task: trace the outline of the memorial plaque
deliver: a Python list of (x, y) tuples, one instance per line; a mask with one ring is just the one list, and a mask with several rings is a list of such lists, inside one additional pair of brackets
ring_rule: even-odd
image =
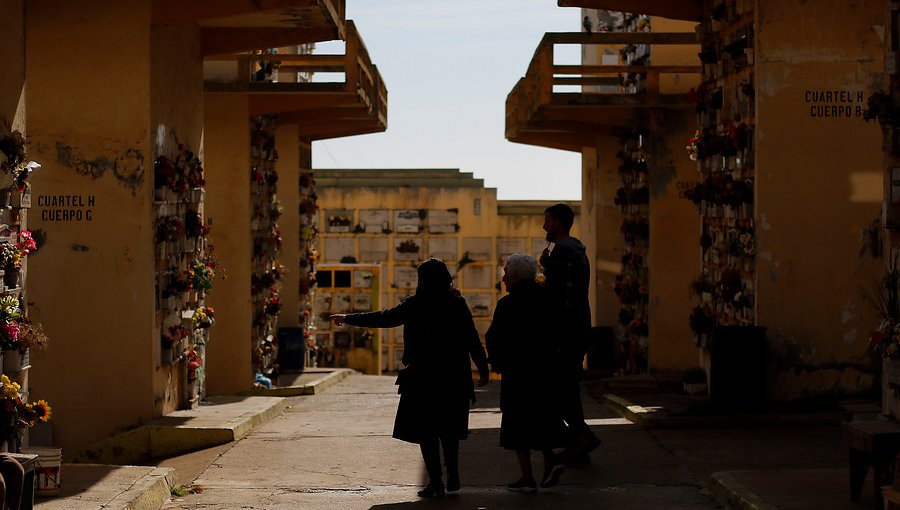
[(497, 238), (497, 247), (498, 259), (500, 266), (504, 265), (508, 256), (515, 253), (529, 254), (526, 247), (527, 243), (527, 238)]
[(326, 237), (324, 240), (324, 249), (323, 260), (327, 262), (340, 262), (343, 257), (354, 257), (354, 239), (351, 237)]
[(374, 272), (369, 270), (354, 270), (353, 273), (354, 282), (353, 284), (354, 288), (366, 288), (364, 289), (372, 288), (374, 280)]
[(488, 289), (493, 288), (495, 282), (493, 280), (493, 266), (473, 265), (467, 265), (462, 270), (462, 279), (460, 283), (462, 288), (469, 289)]
[(454, 233), (457, 231), (458, 223), (458, 211), (454, 209), (449, 210), (428, 210), (428, 215), (427, 219), (428, 223), (428, 231), (431, 233)]
[(353, 312), (365, 312), (372, 311), (372, 302), (371, 295), (367, 293), (357, 293), (353, 295)]
[(398, 210), (394, 211), (394, 230), (398, 233), (420, 233), (423, 222), (419, 210), (413, 209), (411, 210)]
[(394, 241), (394, 260), (401, 261), (414, 261), (421, 260), (423, 251), (422, 249), (423, 239), (416, 237), (397, 237)]
[(390, 229), (389, 220), (390, 215), (388, 209), (363, 209), (359, 211), (359, 224), (365, 233), (381, 234)]
[(464, 255), (467, 255), (470, 260), (475, 261), (487, 261), (491, 259), (492, 245), (492, 239), (488, 237), (481, 238), (462, 238), (462, 250)]
[(433, 237), (429, 239), (428, 248), (428, 252), (430, 257), (438, 258), (446, 262), (457, 260), (458, 252), (457, 238), (454, 236), (452, 237)]
[(416, 268), (411, 266), (394, 266), (394, 280), (393, 284), (398, 288), (403, 289), (415, 289), (417, 285), (418, 277)]
[(360, 262), (383, 262), (388, 260), (389, 253), (388, 238), (384, 237), (360, 237), (359, 242)]
[(345, 233), (350, 232), (354, 229), (353, 222), (353, 209), (332, 209), (326, 211), (325, 220), (326, 232), (331, 233)]
[(336, 313), (346, 313), (352, 311), (352, 298), (350, 294), (346, 293), (335, 293), (334, 295), (333, 308)]
[(465, 294), (464, 297), (469, 307), (471, 312), (474, 317), (489, 317), (491, 313), (491, 309), (492, 295), (488, 294)]

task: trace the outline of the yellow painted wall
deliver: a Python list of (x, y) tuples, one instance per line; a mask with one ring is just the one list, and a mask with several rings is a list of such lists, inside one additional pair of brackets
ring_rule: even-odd
[(625, 250), (625, 242), (620, 229), (622, 222), (622, 215), (614, 202), (616, 191), (622, 184), (618, 171), (622, 161), (615, 156), (621, 148), (619, 138), (600, 137), (596, 149), (584, 149), (583, 154), (584, 167), (583, 178), (591, 189), (590, 194), (594, 203), (590, 221), (595, 222), (595, 238), (586, 240), (589, 247), (596, 254), (592, 264), (596, 296), (594, 310), (594, 326), (612, 327), (617, 323), (619, 311), (621, 307), (613, 290), (616, 275), (621, 271), (621, 260)]
[[(324, 265), (339, 262), (328, 254), (327, 239), (336, 237), (352, 239), (357, 260), (361, 263), (370, 262), (360, 258), (359, 239), (381, 237), (387, 239), (391, 256), (383, 265), (381, 285), (382, 291), (381, 302), (383, 308), (395, 305), (400, 298), (412, 294), (415, 288), (394, 288), (394, 267), (412, 263), (393, 260), (394, 239), (413, 238), (422, 239), (427, 252), (430, 239), (456, 237), (458, 260), (445, 260), (452, 274), (456, 275), (459, 257), (463, 255), (463, 238), (482, 237), (491, 239), (491, 255), (488, 260), (472, 262), (464, 268), (456, 278), (456, 286), (465, 294), (490, 295), (490, 315), (475, 317), (476, 326), (483, 335), (489, 325), (494, 305), (502, 293), (494, 287), (500, 280), (502, 268), (496, 242), (497, 238), (526, 238), (526, 253), (536, 257), (545, 246), (543, 226), (543, 210), (555, 201), (537, 202), (497, 201), (495, 189), (474, 187), (421, 188), (331, 188), (323, 186), (321, 180), (317, 188), (320, 219), (318, 245)], [(353, 225), (359, 221), (358, 209), (446, 209), (457, 208), (460, 228), (456, 234), (378, 234), (329, 234), (325, 225), (327, 211), (334, 209), (349, 209), (357, 211)], [(393, 369), (394, 349), (402, 347), (401, 329), (385, 330), (381, 337), (385, 346), (383, 366), (387, 371)], [(491, 275), (488, 285), (475, 287), (466, 281), (467, 270), (483, 266)], [(520, 213), (498, 214), (498, 207), (525, 208), (533, 212), (526, 214)], [(577, 217), (572, 234), (580, 238), (582, 221)], [(480, 215), (474, 214), (474, 199), (481, 199)]]
[(297, 125), (279, 124), (276, 133), (276, 145), (279, 149), (279, 159), (276, 165), (279, 176), (277, 197), (284, 209), (278, 223), (283, 239), (283, 247), (278, 256), (287, 272), (280, 295), (283, 305), (282, 310), (278, 317), (278, 327), (299, 327), (301, 323), (299, 317), (299, 294), (297, 282), (299, 275), (300, 253), (300, 224), (298, 211), (300, 202), (299, 171), (300, 164), (298, 142), (299, 137)]
[[(154, 328), (154, 279), (151, 163), (153, 155), (150, 101), (150, 1), (73, 3), (60, 0), (31, 0), (26, 7), (26, 68), (30, 101), (27, 112), (33, 158), (45, 166), (33, 175), (34, 207), (29, 218), (31, 227), (46, 234), (47, 244), (29, 262), (28, 288), (32, 317), (43, 324), (52, 344), (49, 350), (36, 357), (31, 375), (35, 393), (47, 398), (54, 407), (54, 442), (68, 451), (103, 438), (116, 431), (146, 421), (154, 415)], [(82, 201), (70, 207), (43, 206), (42, 196), (73, 196)], [(82, 214), (82, 221), (48, 221), (58, 208)]]
[(216, 310), (216, 323), (212, 331), (214, 337), (207, 351), (207, 389), (210, 394), (245, 391), (253, 375), (251, 363), (250, 265), (252, 245), (250, 241), (249, 142), (250, 125), (246, 95), (206, 93), (204, 97), (204, 132), (205, 166), (207, 185), (206, 214), (212, 225), (210, 239), (227, 278), (218, 281), (205, 302)]
[[(878, 323), (874, 308), (860, 297), (861, 289), (871, 289), (873, 278), (880, 274), (880, 262), (859, 256), (861, 230), (879, 217), (882, 197), (882, 163), (881, 134), (877, 124), (864, 122), (859, 115), (871, 87), (880, 83), (883, 66), (883, 42), (876, 28), (884, 24), (884, 2), (759, 0), (757, 14), (756, 83), (757, 111), (756, 185), (758, 253), (758, 323), (766, 328), (779, 373), (769, 395), (778, 399), (836, 390), (853, 391), (872, 382), (849, 364), (862, 362), (866, 354), (868, 332)], [(848, 91), (849, 101), (808, 101), (807, 91)], [(828, 118), (813, 116), (816, 107), (849, 107), (850, 117)]]
[[(179, 143), (202, 155), (203, 115), (203, 88), (202, 57), (200, 51), (200, 31), (198, 26), (191, 22), (171, 25), (155, 26), (151, 28), (150, 109), (151, 121), (149, 133), (154, 160), (159, 156), (171, 157), (177, 153)], [(182, 363), (162, 365), (156, 362), (160, 356), (161, 344), (159, 340), (151, 342), (155, 369), (153, 391), (156, 414), (165, 414), (180, 408), (184, 399), (182, 388), (186, 374)], [(154, 325), (153, 338), (160, 339), (160, 315)], [(152, 169), (148, 164), (147, 179), (152, 180)], [(210, 335), (214, 342), (215, 329)]]
[(649, 275), (650, 294), (648, 319), (651, 338), (648, 352), (650, 369), (658, 371), (680, 371), (697, 365), (697, 352), (688, 320), (692, 306), (688, 291), (690, 282), (697, 272), (700, 250), (699, 244), (700, 220), (693, 204), (681, 195), (687, 184), (697, 180), (696, 163), (690, 160), (684, 148), (685, 143), (694, 133), (695, 116), (692, 109), (657, 113), (657, 123), (652, 132), (665, 135), (653, 137), (651, 143), (649, 224), (650, 222)]
[(7, 126), (25, 132), (25, 45), (23, 0), (0, 0), (0, 47), (0, 62), (4, 62), (4, 71), (0, 75), (0, 123), (4, 132)]

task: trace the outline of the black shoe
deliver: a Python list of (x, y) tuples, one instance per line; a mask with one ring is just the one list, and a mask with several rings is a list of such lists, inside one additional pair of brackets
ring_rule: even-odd
[(549, 466), (545, 469), (545, 473), (540, 485), (541, 488), (548, 488), (557, 485), (560, 477), (565, 470), (565, 466), (561, 461), (557, 460), (556, 463)]
[(446, 488), (447, 492), (455, 492), (460, 490), (460, 482), (458, 476), (456, 477), (448, 477)]
[(508, 489), (515, 492), (532, 493), (537, 492), (537, 485), (534, 479), (530, 478), (522, 478), (517, 481), (507, 485)]
[(417, 496), (424, 498), (436, 498), (440, 499), (445, 497), (445, 490), (443, 485), (436, 485), (430, 484), (423, 489), (417, 492)]

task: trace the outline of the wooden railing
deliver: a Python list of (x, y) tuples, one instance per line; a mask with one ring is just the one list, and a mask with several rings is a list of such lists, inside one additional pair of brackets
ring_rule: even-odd
[[(582, 90), (580, 94), (630, 95), (643, 94), (649, 96), (660, 96), (660, 76), (667, 74), (694, 74), (699, 77), (701, 66), (688, 65), (554, 65), (554, 48), (558, 44), (611, 46), (618, 45), (697, 45), (696, 35), (692, 33), (654, 33), (612, 32), (608, 33), (546, 33), (536, 50), (525, 75), (516, 85), (508, 97), (506, 106), (507, 120), (507, 129), (525, 123), (543, 106), (551, 103), (554, 95), (554, 86), (580, 86), (585, 87), (606, 86), (602, 91)], [(622, 73), (640, 73), (646, 77), (641, 88), (638, 92), (629, 92), (625, 87), (617, 87)]]

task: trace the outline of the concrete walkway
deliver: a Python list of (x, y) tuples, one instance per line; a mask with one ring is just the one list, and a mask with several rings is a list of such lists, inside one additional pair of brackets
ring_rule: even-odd
[[(594, 456), (594, 465), (568, 469), (558, 487), (530, 495), (511, 493), (504, 486), (519, 477), (513, 453), (499, 449), (499, 384), (493, 383), (479, 394), (479, 402), (470, 419), (471, 436), (461, 445), (462, 491), (442, 501), (420, 500), (415, 493), (424, 483), (424, 471), (417, 446), (391, 439), (390, 434), (398, 398), (392, 377), (353, 375), (320, 395), (290, 398), (287, 412), (258, 428), (232, 446), (209, 455), (207, 467), (200, 467), (193, 483), (203, 492), (175, 498), (163, 508), (171, 510), (244, 509), (401, 509), (439, 506), (450, 509), (556, 509), (560, 508), (669, 509), (711, 509), (717, 507), (704, 491), (705, 478), (698, 478), (661, 442), (647, 431), (594, 402), (588, 403), (589, 421), (605, 442)], [(203, 466), (197, 454), (192, 457), (194, 466)], [(541, 470), (539, 458), (535, 455), (536, 470)]]
[[(220, 452), (227, 451), (254, 428), (282, 413), (290, 403), (278, 394), (314, 394), (341, 381), (353, 371), (342, 369), (310, 369), (301, 374), (286, 374), (279, 382), (282, 386), (276, 391), (260, 392), (255, 396), (216, 396), (208, 398), (198, 408), (174, 412), (147, 425), (108, 439), (81, 453), (82, 461), (101, 462), (105, 464), (87, 463), (63, 464), (61, 468), (61, 491), (56, 497), (35, 498), (35, 507), (44, 510), (156, 510), (170, 499), (173, 489), (190, 482)], [(151, 464), (150, 460), (177, 454), (181, 456), (161, 462), (159, 467), (124, 465), (130, 463)]]

